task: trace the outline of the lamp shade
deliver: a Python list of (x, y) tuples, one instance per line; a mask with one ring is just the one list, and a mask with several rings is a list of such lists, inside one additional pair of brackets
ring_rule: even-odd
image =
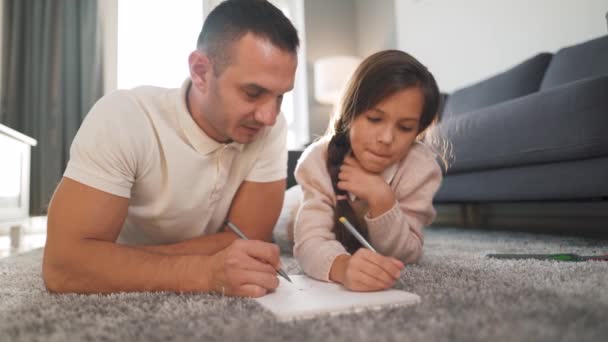
[(360, 58), (349, 56), (332, 56), (318, 59), (314, 64), (314, 93), (315, 99), (321, 103), (328, 104), (335, 104), (338, 100), (340, 95), (351, 76), (361, 61)]

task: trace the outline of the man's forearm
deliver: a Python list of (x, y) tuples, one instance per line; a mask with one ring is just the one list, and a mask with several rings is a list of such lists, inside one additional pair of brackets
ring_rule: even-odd
[(211, 257), (202, 255), (168, 255), (155, 253), (100, 240), (84, 239), (76, 241), (71, 241), (68, 248), (46, 246), (43, 269), (45, 283), (48, 289), (54, 292), (93, 293), (100, 293), (146, 291), (204, 292), (213, 290), (210, 277)]
[(234, 240), (238, 238), (236, 235), (230, 232), (222, 232), (213, 234), (187, 240), (173, 244), (161, 245), (141, 245), (136, 247), (145, 251), (162, 254), (173, 255), (186, 255), (190, 254), (211, 255), (229, 246)]

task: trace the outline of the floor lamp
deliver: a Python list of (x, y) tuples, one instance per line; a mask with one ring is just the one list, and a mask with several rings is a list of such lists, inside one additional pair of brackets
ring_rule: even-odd
[(360, 58), (352, 56), (330, 56), (321, 58), (315, 61), (314, 66), (314, 97), (319, 103), (333, 105), (337, 103), (348, 81), (361, 61)]

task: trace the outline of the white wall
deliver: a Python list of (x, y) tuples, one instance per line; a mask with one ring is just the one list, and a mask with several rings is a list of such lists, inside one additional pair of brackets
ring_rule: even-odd
[(357, 48), (358, 55), (363, 58), (375, 52), (386, 49), (392, 49), (396, 47), (396, 38), (395, 9), (395, 0), (356, 0), (355, 5), (356, 10)]
[(395, 0), (397, 28), (397, 47), (412, 54), (430, 69), (436, 77), (441, 89), (449, 92), (500, 72), (526, 59), (539, 52), (556, 52), (559, 48), (608, 34), (605, 15), (608, 10), (608, 0), (458, 0)]
[(355, 5), (352, 0), (304, 0), (305, 12), (305, 24), (306, 30), (305, 43), (307, 48), (306, 53), (306, 61), (308, 68), (309, 119), (310, 139), (313, 140), (317, 137), (323, 135), (326, 130), (333, 107), (319, 103), (314, 98), (313, 64), (318, 58), (335, 55), (357, 55), (356, 28), (356, 18)]
[(396, 48), (396, 41), (395, 18), (394, 12), (395, 0), (308, 0), (304, 1), (305, 9), (307, 57), (309, 69), (309, 107), (311, 140), (325, 133), (333, 107), (319, 103), (314, 98), (314, 82), (312, 65), (317, 58), (335, 55), (349, 55), (365, 57), (374, 52), (385, 49)]

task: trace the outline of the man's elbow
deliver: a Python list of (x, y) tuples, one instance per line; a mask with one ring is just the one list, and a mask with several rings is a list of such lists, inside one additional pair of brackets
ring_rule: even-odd
[(66, 279), (68, 278), (67, 267), (62, 262), (58, 260), (59, 258), (45, 251), (44, 258), (43, 256), (42, 273), (43, 280), (46, 290), (52, 293), (68, 293), (75, 292), (74, 289), (68, 288)]
[(43, 266), (43, 270), (42, 274), (43, 276), (43, 280), (46, 290), (52, 293), (64, 293), (68, 291), (62, 286), (63, 282), (61, 281), (61, 277), (60, 272), (53, 270), (51, 266), (49, 266), (45, 263)]

